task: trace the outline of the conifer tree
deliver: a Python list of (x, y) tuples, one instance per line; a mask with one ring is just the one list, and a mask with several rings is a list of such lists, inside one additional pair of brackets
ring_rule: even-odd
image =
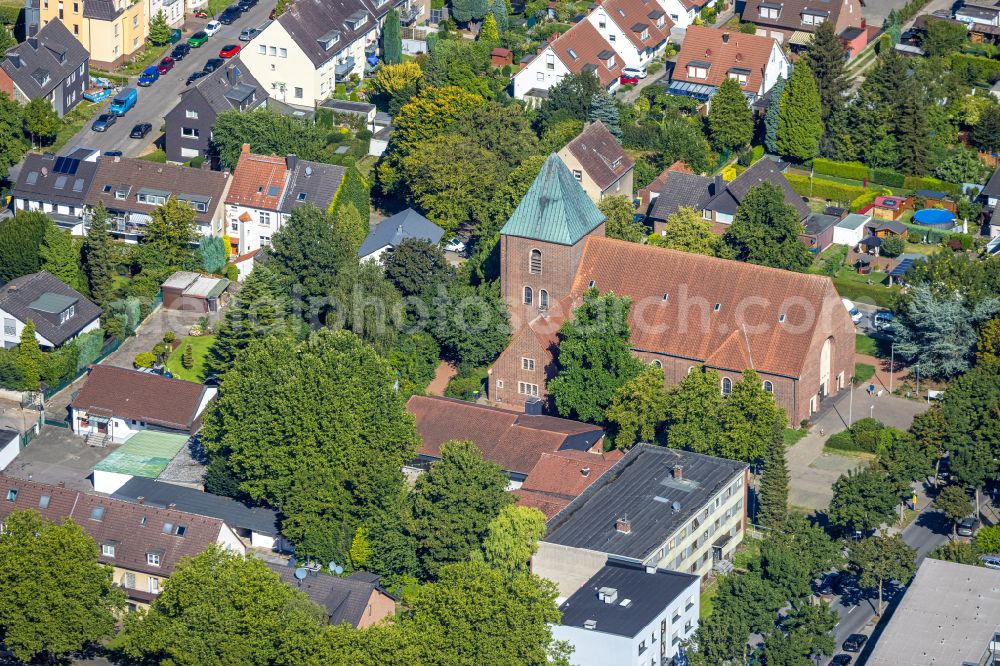
[(496, 25), (499, 33), (502, 34), (509, 28), (509, 15), (507, 7), (507, 2), (504, 0), (493, 0), (493, 1), (490, 7), (490, 12), (496, 22)]
[(107, 211), (102, 203), (98, 203), (91, 213), (90, 225), (84, 243), (83, 259), (85, 272), (89, 286), (91, 298), (100, 305), (105, 306), (112, 300), (114, 293), (115, 266), (112, 256), (111, 238), (107, 225)]
[(794, 68), (781, 96), (777, 137), (778, 154), (801, 161), (817, 156), (819, 143), (823, 133), (820, 99), (815, 80), (807, 64), (801, 59)]
[(400, 64), (402, 61), (402, 46), (399, 11), (395, 8), (391, 8), (386, 17), (383, 32), (383, 58), (385, 63), (390, 64)]
[(787, 515), (787, 507), (790, 478), (786, 459), (783, 429), (780, 422), (776, 422), (771, 440), (768, 444), (765, 454), (764, 466), (759, 489), (759, 508), (757, 516), (758, 523), (765, 527), (773, 529), (782, 523)]
[(714, 148), (720, 151), (732, 151), (747, 145), (752, 138), (754, 125), (752, 113), (748, 105), (747, 100), (737, 79), (727, 78), (722, 84), (712, 99), (708, 120), (710, 140)]
[(86, 285), (80, 262), (80, 252), (72, 237), (50, 222), (45, 232), (40, 250), (40, 254), (42, 261), (42, 269), (53, 275), (69, 286), (81, 292), (86, 292)]
[(499, 32), (495, 17), (491, 13), (486, 15), (478, 36), (478, 40), (494, 44), (499, 43)]
[(25, 389), (31, 391), (38, 391), (40, 384), (41, 368), (44, 358), (36, 337), (36, 328), (33, 320), (29, 319), (22, 330), (15, 358), (16, 364), (22, 374)]
[(764, 144), (767, 151), (771, 153), (777, 153), (778, 149), (777, 142), (778, 129), (780, 122), (780, 102), (786, 83), (786, 79), (782, 76), (775, 83), (770, 92), (771, 96), (766, 110), (764, 119), (765, 131)]
[(843, 95), (848, 86), (845, 69), (845, 50), (831, 21), (824, 21), (817, 28), (811, 40), (806, 53), (802, 60), (808, 65), (815, 79), (820, 98), (822, 117), (825, 122), (833, 110), (844, 103)]
[(619, 140), (621, 139), (620, 115), (617, 103), (605, 90), (592, 95), (589, 113), (589, 120), (592, 122), (601, 121), (608, 130)]

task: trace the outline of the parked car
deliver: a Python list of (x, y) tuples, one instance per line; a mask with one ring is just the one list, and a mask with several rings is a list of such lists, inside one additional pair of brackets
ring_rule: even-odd
[(459, 238), (455, 238), (450, 241), (444, 245), (444, 249), (450, 252), (461, 253), (465, 251), (466, 247), (464, 243)]
[(843, 644), (843, 649), (848, 652), (860, 652), (862, 648), (868, 639), (868, 636), (861, 634), (850, 634)]
[(222, 25), (218, 20), (213, 20), (205, 25), (204, 32), (210, 37), (217, 33), (221, 29)]
[(275, 20), (276, 12), (276, 8), (272, 8), (272, 9), (269, 14), (268, 19), (272, 21)]
[(837, 572), (832, 572), (825, 575), (818, 587), (819, 594), (824, 595), (832, 595), (836, 594), (842, 583), (842, 575)]
[(849, 655), (845, 654), (841, 654), (836, 656), (830, 661), (829, 666), (849, 666), (851, 663), (853, 658)]
[(989, 568), (993, 569), (1000, 570), (1000, 556), (996, 555), (983, 555), (979, 557), (979, 559), (983, 566)]
[(163, 75), (170, 71), (175, 65), (175, 59), (169, 56), (162, 59), (158, 66), (158, 68), (160, 75)]
[(208, 17), (208, 13), (204, 10), (197, 10), (194, 14), (195, 19), (196, 18), (206, 18)]
[(191, 52), (191, 46), (186, 43), (182, 43), (175, 46), (171, 52), (169, 57), (176, 61), (181, 61)]
[(258, 0), (239, 0), (238, 5), (243, 12), (247, 11), (253, 7), (258, 3)]
[(112, 150), (110, 151), (105, 151), (102, 156), (109, 157), (123, 157), (123, 152), (119, 150)]
[(146, 87), (150, 86), (157, 81), (160, 75), (159, 67), (156, 65), (152, 65), (145, 68), (139, 76), (137, 85)]
[(213, 72), (224, 64), (224, 60), (220, 58), (210, 58), (205, 64), (203, 70), (207, 74)]
[(138, 91), (132, 87), (124, 87), (115, 96), (109, 106), (109, 111), (116, 116), (123, 116), (137, 103), (138, 95)]
[(103, 113), (93, 122), (91, 129), (96, 132), (104, 132), (113, 125), (115, 124), (116, 116), (110, 113)]
[(647, 76), (647, 72), (645, 67), (639, 67), (625, 66), (622, 71), (624, 76), (632, 77), (640, 79), (645, 79)]
[(185, 85), (189, 85), (201, 78), (208, 76), (208, 72), (202, 71), (196, 71), (190, 75), (186, 80)]
[(620, 76), (620, 83), (623, 85), (637, 85), (639, 81), (639, 78), (634, 76), (628, 76), (624, 74)]
[(224, 25), (229, 25), (237, 21), (242, 15), (242, 11), (238, 5), (232, 5), (224, 10), (219, 16), (218, 22)]
[(979, 519), (975, 516), (969, 516), (956, 522), (956, 532), (959, 536), (968, 537), (974, 536), (979, 525)]
[(853, 323), (857, 325), (863, 320), (863, 315), (860, 310), (856, 307), (852, 301), (846, 298), (841, 298), (842, 302), (850, 317)]
[(239, 38), (240, 41), (250, 41), (261, 31), (257, 28), (246, 28), (241, 31)]
[(149, 123), (140, 123), (135, 125), (130, 133), (130, 138), (141, 139), (146, 137), (152, 129), (152, 125)]
[(241, 49), (241, 46), (237, 44), (227, 44), (220, 50), (219, 55), (220, 58), (225, 59), (231, 58), (237, 55)]
[(875, 329), (881, 329), (891, 325), (894, 319), (893, 314), (887, 310), (881, 310), (876, 312), (873, 319), (873, 325)]
[(197, 48), (202, 46), (208, 40), (209, 36), (206, 31), (198, 31), (188, 38), (187, 45), (192, 48)]

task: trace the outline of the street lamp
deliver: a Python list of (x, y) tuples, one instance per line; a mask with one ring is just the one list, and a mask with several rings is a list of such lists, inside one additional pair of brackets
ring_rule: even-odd
[(889, 391), (891, 395), (893, 391), (894, 367), (894, 340), (891, 344), (890, 372), (890, 380)]
[(870, 406), (870, 418), (874, 419), (873, 418), (874, 403), (873, 402)]
[(849, 398), (849, 408), (848, 429), (852, 425), (853, 405), (854, 386), (855, 376), (851, 376), (849, 386), (850, 386), (849, 391), (850, 391)]

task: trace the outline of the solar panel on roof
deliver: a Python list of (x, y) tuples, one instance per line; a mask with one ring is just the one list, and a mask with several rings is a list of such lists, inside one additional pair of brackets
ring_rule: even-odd
[(78, 169), (80, 163), (79, 159), (67, 157), (58, 157), (53, 168), (53, 172), (71, 175), (75, 174)]
[(55, 166), (54, 164), (53, 171), (57, 173), (61, 173), (64, 164), (67, 158), (61, 156), (56, 159)]
[(279, 187), (276, 185), (270, 185), (268, 188), (268, 196), (273, 197), (278, 195), (279, 191)]

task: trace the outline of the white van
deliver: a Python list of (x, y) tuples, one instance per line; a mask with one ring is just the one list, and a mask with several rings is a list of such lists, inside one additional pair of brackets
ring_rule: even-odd
[(853, 323), (857, 324), (861, 322), (863, 318), (863, 314), (856, 307), (851, 300), (842, 297), (842, 302), (851, 317)]

